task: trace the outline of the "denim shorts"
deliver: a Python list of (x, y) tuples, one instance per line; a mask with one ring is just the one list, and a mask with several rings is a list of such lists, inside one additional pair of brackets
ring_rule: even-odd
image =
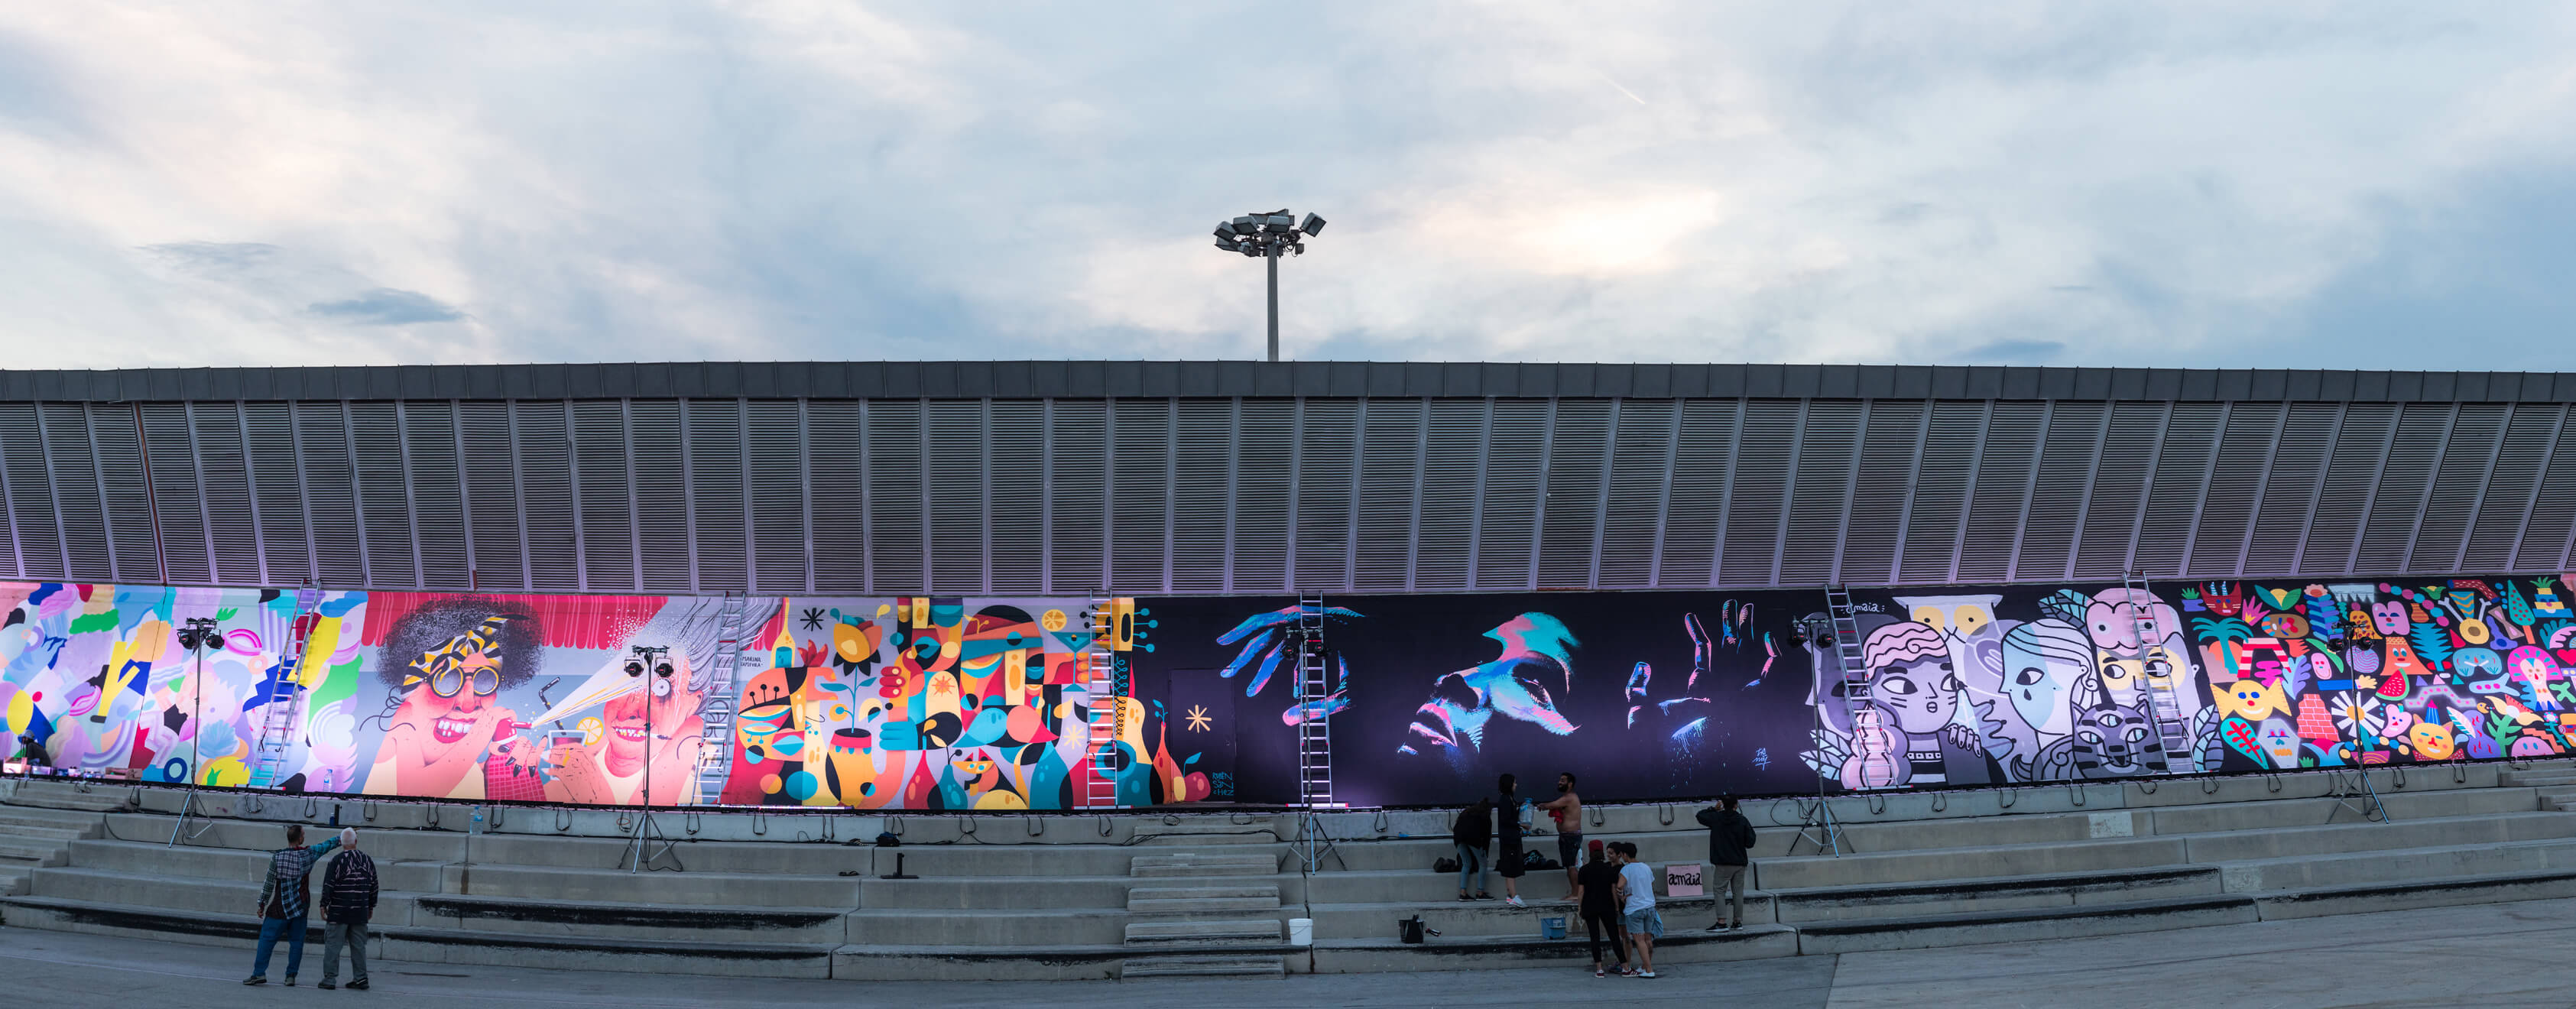
[(1642, 934), (1652, 938), (1661, 938), (1664, 933), (1664, 927), (1657, 909), (1652, 906), (1643, 910), (1627, 913), (1624, 917), (1624, 928), (1631, 934)]

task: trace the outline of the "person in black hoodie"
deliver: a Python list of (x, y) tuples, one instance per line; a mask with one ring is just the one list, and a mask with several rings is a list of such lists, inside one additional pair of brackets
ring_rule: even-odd
[(1731, 796), (1721, 798), (1720, 804), (1700, 811), (1695, 820), (1710, 830), (1710, 859), (1713, 873), (1709, 892), (1713, 897), (1719, 895), (1718, 886), (1723, 884), (1732, 901), (1732, 918), (1724, 914), (1725, 904), (1720, 904), (1720, 918), (1708, 927), (1709, 931), (1743, 928), (1743, 901), (1749, 866), (1749, 851), (1755, 840), (1753, 827), (1738, 808), (1738, 800)]
[[(1492, 836), (1492, 815), (1485, 799), (1479, 798), (1464, 809), (1453, 824), (1453, 838), (1459, 865), (1459, 900), (1491, 900), (1487, 885), (1490, 868), (1485, 855)], [(1477, 884), (1471, 896), (1467, 882), (1473, 872)]]

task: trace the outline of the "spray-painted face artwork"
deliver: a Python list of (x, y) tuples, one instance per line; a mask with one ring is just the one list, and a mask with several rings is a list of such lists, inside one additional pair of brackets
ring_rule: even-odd
[(1572, 652), (1580, 644), (1560, 620), (1545, 613), (1525, 612), (1485, 633), (1502, 645), (1502, 655), (1488, 662), (1444, 675), (1434, 683), (1431, 699), (1417, 709), (1408, 740), (1397, 752), (1406, 755), (1480, 747), (1488, 722), (1497, 716), (1531, 724), (1557, 735), (1568, 735), (1577, 728), (1557, 708), (1556, 693), (1571, 688)]
[(2372, 603), (2370, 610), (2374, 629), (2382, 636), (2394, 637), (2406, 635), (2412, 630), (2412, 623), (2405, 602), (2392, 600)]
[(2427, 720), (2414, 723), (2407, 728), (2406, 737), (2414, 755), (2420, 760), (2445, 760), (2453, 756), (2456, 750), (2453, 726), (2446, 721)]
[(1864, 648), (1864, 661), (1870, 672), (1869, 690), (1872, 701), (1892, 714), (1896, 730), (1916, 736), (1933, 734), (1955, 717), (1961, 684), (1943, 638), (1922, 624), (1904, 623), (1880, 628), (1870, 636)]
[(2003, 637), (2005, 684), (2013, 712), (2044, 736), (2063, 736), (2072, 731), (2072, 712), (2067, 695), (2087, 670), (2093, 653), (2082, 630), (2059, 620), (2043, 619), (2017, 625)]
[(502, 689), (531, 678), (540, 651), (538, 617), (526, 609), (469, 599), (446, 599), (425, 604), (400, 617), (381, 648), (379, 676), (402, 691), (399, 707), (393, 712), (365, 788), (370, 793), (469, 799), (485, 797), (481, 760), (516, 737), (516, 712), (495, 700)]
[(2274, 718), (2263, 722), (2256, 735), (2257, 745), (2271, 760), (2273, 768), (2294, 769), (2300, 765), (2300, 740), (2293, 724), (2286, 719)]

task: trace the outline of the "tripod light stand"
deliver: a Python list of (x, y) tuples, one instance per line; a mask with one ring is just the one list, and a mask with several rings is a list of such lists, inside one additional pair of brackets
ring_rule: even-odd
[[(637, 645), (632, 648), (633, 655), (623, 667), (629, 678), (647, 679), (648, 697), (645, 706), (646, 731), (644, 740), (642, 789), (639, 795), (643, 811), (636, 823), (628, 851), (632, 862), (630, 873), (638, 872), (653, 860), (671, 852), (677, 843), (659, 829), (652, 812), (651, 794), (653, 750), (657, 736), (653, 722), (654, 701), (669, 695), (677, 686), (671, 681), (675, 671), (668, 659), (669, 647)], [(647, 853), (648, 838), (660, 841), (660, 849)]]
[[(167, 847), (175, 847), (182, 837), (190, 817), (207, 818), (199, 802), (198, 788), (203, 774), (201, 757), (203, 650), (222, 639), (215, 619), (194, 617), (185, 620), (177, 636), (178, 643), (193, 653), (194, 677), (191, 693), (191, 755), (188, 774), (189, 780), (179, 817)], [(191, 840), (213, 826), (210, 820), (194, 834), (184, 835)]]

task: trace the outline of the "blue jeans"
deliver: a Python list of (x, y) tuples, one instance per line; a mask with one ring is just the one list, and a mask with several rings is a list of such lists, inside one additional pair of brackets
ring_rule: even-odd
[(1473, 892), (1486, 892), (1491, 867), (1487, 865), (1483, 849), (1463, 844), (1454, 844), (1460, 866), (1459, 875), (1459, 887), (1462, 892), (1469, 892), (1468, 882), (1470, 873), (1475, 873), (1476, 883)]
[(299, 915), (291, 919), (263, 918), (257, 949), (253, 977), (266, 977), (275, 944), (282, 935), (288, 941), (288, 953), (285, 976), (292, 979), (297, 976), (307, 934), (307, 916)]

